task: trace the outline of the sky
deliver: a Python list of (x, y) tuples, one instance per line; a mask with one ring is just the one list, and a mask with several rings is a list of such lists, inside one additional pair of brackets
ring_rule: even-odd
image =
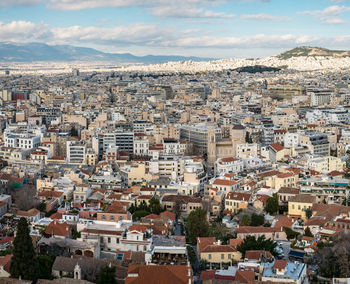
[(105, 52), (122, 53), (127, 52), (137, 55), (155, 54), (160, 55), (180, 55), (219, 58), (253, 58), (274, 55), (297, 46), (316, 46), (334, 49), (343, 49), (350, 50), (350, 0), (3, 0), (2, 0), (0, 0), (0, 42), (12, 42), (17, 43), (40, 42), (52, 45), (65, 44), (95, 48)]

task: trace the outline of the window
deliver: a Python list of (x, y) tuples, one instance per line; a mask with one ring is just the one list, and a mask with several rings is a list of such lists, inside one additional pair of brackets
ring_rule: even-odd
[(106, 220), (106, 216), (104, 215), (102, 215), (101, 219), (104, 220)]
[(119, 244), (120, 240), (119, 238), (116, 238), (116, 243)]
[(118, 253), (117, 256), (117, 260), (123, 260), (123, 253)]
[(112, 238), (108, 237), (108, 243), (111, 243), (111, 239)]
[(210, 254), (208, 254), (208, 259), (212, 260), (210, 259), (212, 259), (212, 255)]
[(222, 254), (221, 255), (221, 259), (222, 259), (226, 258), (224, 256), (226, 255)]
[(231, 259), (231, 254), (228, 254), (228, 259)]

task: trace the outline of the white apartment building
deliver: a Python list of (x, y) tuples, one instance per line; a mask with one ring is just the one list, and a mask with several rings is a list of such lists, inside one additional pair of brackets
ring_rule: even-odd
[(136, 156), (147, 156), (149, 152), (149, 141), (147, 135), (143, 133), (135, 133), (134, 136), (134, 145), (133, 154)]
[(239, 159), (237, 159), (233, 157), (226, 157), (224, 158), (220, 158), (216, 160), (214, 168), (217, 175), (223, 175), (227, 173), (238, 173), (242, 171), (243, 171), (244, 167), (243, 161)]
[(319, 106), (323, 105), (328, 104), (331, 102), (332, 96), (332, 92), (328, 90), (315, 90), (307, 93), (310, 95), (310, 99), (312, 107), (313, 106)]
[(4, 137), (5, 143), (5, 147), (8, 147), (21, 149), (25, 150), (26, 149), (36, 149), (40, 144), (41, 139), (40, 136), (28, 134), (27, 133), (19, 134), (11, 134), (13, 133), (7, 134), (5, 132)]
[(250, 143), (244, 143), (242, 144), (237, 144), (236, 149), (236, 156), (239, 158), (247, 158), (251, 156), (258, 157), (259, 155), (259, 145), (256, 143), (248, 144)]
[(299, 134), (297, 133), (291, 133), (287, 132), (284, 137), (284, 147), (288, 148), (293, 147), (297, 147), (299, 144)]
[(86, 150), (87, 150), (86, 142), (84, 141), (67, 141), (67, 151), (66, 149), (67, 157), (67, 161), (68, 163), (83, 164), (85, 163)]

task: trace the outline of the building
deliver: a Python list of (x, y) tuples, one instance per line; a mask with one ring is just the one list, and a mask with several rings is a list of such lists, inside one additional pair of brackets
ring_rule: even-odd
[(125, 280), (125, 284), (141, 284), (145, 283), (149, 284), (168, 283), (170, 278), (172, 284), (186, 284), (193, 283), (193, 274), (192, 269), (190, 265), (129, 265), (127, 278)]
[(300, 284), (307, 283), (306, 273), (307, 267), (305, 263), (300, 262), (296, 261), (294, 262), (286, 260), (276, 260), (273, 262), (268, 262), (262, 263), (263, 269), (261, 280), (264, 282), (273, 283), (289, 283)]
[(84, 164), (85, 162), (87, 148), (86, 146), (86, 142), (84, 141), (67, 141), (67, 161), (68, 163), (79, 164)]
[(292, 217), (302, 218), (300, 219), (306, 220), (306, 210), (312, 208), (313, 203), (315, 203), (315, 197), (311, 195), (305, 194), (299, 194), (290, 198), (289, 202), (288, 203), (288, 215)]
[(226, 210), (232, 213), (236, 213), (240, 210), (243, 210), (247, 208), (251, 198), (251, 194), (247, 193), (237, 192), (230, 192), (226, 195), (225, 202), (225, 210)]

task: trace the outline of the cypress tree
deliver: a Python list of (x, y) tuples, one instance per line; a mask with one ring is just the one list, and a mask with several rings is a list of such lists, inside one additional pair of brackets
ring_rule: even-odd
[(22, 279), (29, 280), (36, 280), (38, 272), (38, 263), (36, 255), (33, 246), (32, 240), (30, 236), (29, 231), (28, 224), (26, 219), (22, 217), (19, 221), (17, 228), (16, 236), (13, 243), (14, 246), (13, 255), (11, 262), (10, 272), (12, 278), (18, 278), (21, 276)]

